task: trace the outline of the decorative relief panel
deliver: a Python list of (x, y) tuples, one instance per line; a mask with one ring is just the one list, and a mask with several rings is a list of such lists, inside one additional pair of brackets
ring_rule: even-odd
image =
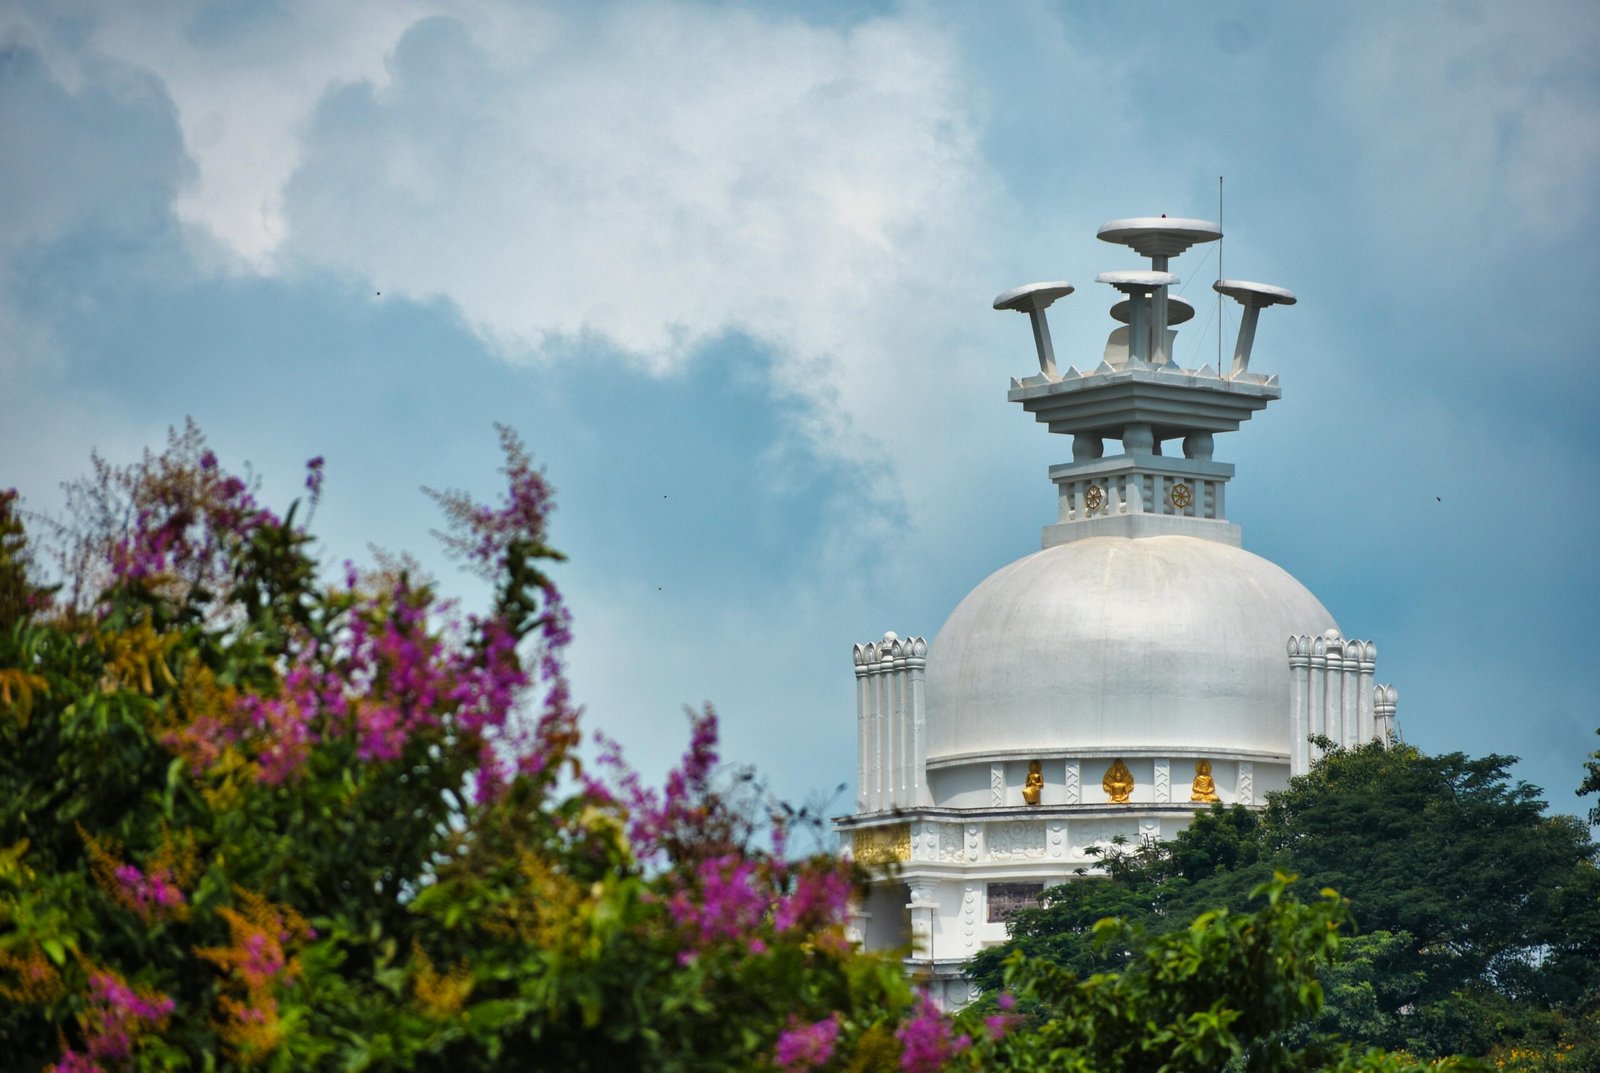
[(911, 857), (911, 837), (909, 824), (892, 825), (858, 829), (853, 832), (852, 853), (857, 862), (868, 865), (909, 861)]
[(987, 828), (989, 856), (997, 860), (1034, 859), (1044, 858), (1045, 852), (1045, 828), (1043, 823), (1023, 821), (990, 823)]
[(1087, 849), (1098, 848), (1102, 854), (1115, 845), (1114, 839), (1121, 836), (1125, 844), (1134, 841), (1138, 835), (1137, 827), (1131, 819), (1123, 820), (1097, 820), (1073, 821), (1069, 828), (1070, 856), (1083, 858)]
[(964, 860), (965, 856), (962, 843), (962, 831), (960, 825), (950, 824), (942, 824), (938, 826), (939, 838), (939, 844), (937, 859), (943, 862), (956, 862)]
[(1061, 823), (1052, 823), (1048, 830), (1048, 853), (1051, 858), (1061, 858), (1065, 851), (1065, 826)]
[(977, 861), (980, 855), (982, 827), (978, 825), (969, 825), (966, 829), (966, 860), (971, 861)]
[(978, 900), (978, 892), (976, 884), (969, 883), (965, 885), (962, 906), (962, 923), (964, 943), (969, 948), (974, 947), (976, 942), (976, 931)]
[(1155, 759), (1154, 764), (1154, 776), (1153, 780), (1155, 801), (1164, 803), (1171, 801), (1170, 778), (1170, 759)]
[(1005, 769), (1003, 763), (993, 763), (991, 767), (991, 804), (998, 807), (1005, 805)]
[(1152, 818), (1140, 820), (1139, 835), (1141, 843), (1153, 843), (1159, 841), (1160, 835), (1160, 828), (1158, 820)]
[(1239, 804), (1254, 805), (1253, 776), (1253, 763), (1248, 761), (1241, 761), (1238, 765), (1236, 799)]
[(986, 897), (986, 922), (991, 923), (1003, 923), (1018, 910), (1037, 908), (1044, 889), (1043, 882), (1001, 882), (987, 884)]
[(1079, 804), (1081, 800), (1080, 775), (1080, 766), (1078, 760), (1068, 760), (1065, 765), (1064, 788), (1065, 804)]

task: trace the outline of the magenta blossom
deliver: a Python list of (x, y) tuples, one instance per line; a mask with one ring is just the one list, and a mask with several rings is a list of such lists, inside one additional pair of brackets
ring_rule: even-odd
[(737, 855), (726, 855), (702, 861), (697, 869), (699, 891), (680, 890), (670, 898), (668, 908), (675, 922), (686, 931), (694, 948), (701, 949), (716, 942), (737, 940), (747, 936), (762, 923), (772, 901), (761, 883), (756, 864)]
[(938, 1073), (951, 1058), (967, 1049), (971, 1044), (971, 1038), (965, 1034), (952, 1038), (951, 1023), (923, 993), (919, 998), (914, 1014), (894, 1033), (903, 1045), (901, 1067), (908, 1073)]
[(1019, 1018), (1009, 1012), (1015, 1007), (1016, 1001), (1014, 996), (1008, 992), (1001, 992), (997, 997), (996, 1002), (1001, 1012), (985, 1017), (986, 1032), (991, 1040), (998, 1041), (1015, 1025)]
[(792, 893), (780, 900), (774, 912), (774, 927), (779, 933), (797, 929), (820, 930), (842, 922), (854, 886), (843, 861), (823, 870), (811, 867), (799, 872)]
[(124, 863), (114, 869), (112, 875), (122, 892), (124, 903), (132, 908), (140, 917), (148, 922), (156, 917), (169, 915), (186, 904), (186, 899), (169, 869), (157, 868), (147, 874), (133, 865)]
[(86, 1039), (86, 1054), (68, 1048), (56, 1064), (48, 1068), (57, 1073), (103, 1073), (106, 1063), (124, 1067), (131, 1059), (135, 1042), (140, 1036), (163, 1027), (176, 1007), (173, 999), (162, 993), (135, 989), (113, 972), (97, 971), (90, 974), (89, 1008), (81, 1017)]
[(808, 1025), (793, 1024), (778, 1036), (774, 1057), (775, 1064), (788, 1073), (815, 1069), (823, 1065), (831, 1058), (840, 1029), (839, 1018), (835, 1015)]

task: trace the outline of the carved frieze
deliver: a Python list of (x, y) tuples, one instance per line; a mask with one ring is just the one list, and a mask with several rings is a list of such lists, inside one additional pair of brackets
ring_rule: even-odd
[(989, 824), (987, 828), (989, 856), (996, 860), (1040, 859), (1044, 857), (1046, 850), (1044, 823), (1027, 821), (1010, 821)]
[(896, 824), (885, 826), (856, 829), (852, 837), (852, 854), (859, 863), (870, 865), (909, 861), (911, 857), (911, 833), (909, 824)]
[(938, 848), (934, 858), (942, 862), (958, 862), (965, 859), (962, 841), (962, 831), (960, 825), (950, 824), (939, 824), (937, 826)]

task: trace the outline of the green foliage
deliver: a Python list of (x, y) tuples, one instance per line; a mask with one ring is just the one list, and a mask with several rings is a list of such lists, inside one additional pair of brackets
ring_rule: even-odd
[(1021, 997), (1030, 1027), (981, 1044), (972, 1056), (974, 1067), (989, 1070), (1119, 1070), (1131, 1073), (1195, 1070), (1357, 1070), (1468, 1069), (1472, 1064), (1448, 1060), (1435, 1066), (1377, 1052), (1354, 1053), (1347, 1044), (1329, 1039), (1290, 1041), (1295, 1029), (1323, 1011), (1323, 987), (1318, 972), (1336, 963), (1347, 906), (1331, 890), (1304, 904), (1290, 893), (1292, 877), (1278, 875), (1252, 892), (1267, 903), (1253, 913), (1216, 909), (1197, 915), (1186, 927), (1153, 937), (1123, 919), (1102, 920), (1091, 929), (1091, 941), (1098, 946), (1130, 952), (1125, 970), (1081, 977), (1046, 960), (1013, 949), (1003, 965), (1005, 985)]
[(1587, 829), (1571, 817), (1545, 815), (1536, 789), (1509, 779), (1509, 757), (1430, 756), (1399, 743), (1331, 751), (1285, 791), (1271, 796), (1264, 813), (1215, 805), (1170, 843), (1117, 852), (1106, 864), (1107, 877), (1048, 890), (1040, 908), (1014, 917), (1011, 943), (983, 953), (974, 962), (977, 978), (988, 988), (1002, 985), (1005, 961), (1015, 949), (1081, 973), (1132, 964), (1140, 954), (1137, 944), (1109, 948), (1092, 942), (1095, 914), (1115, 913), (1157, 937), (1181, 930), (1213, 906), (1246, 907), (1249, 892), (1273, 870), (1299, 874), (1302, 895), (1329, 886), (1347, 897), (1358, 934), (1348, 945), (1346, 960), (1320, 969), (1328, 1003), (1289, 1036), (1302, 1045), (1324, 1034), (1426, 1055), (1493, 1053), (1518, 1041), (1549, 1037), (1548, 1024), (1593, 1018), (1600, 995), (1600, 877)]
[[(1594, 793), (1600, 793), (1600, 750), (1591, 753), (1585, 764), (1585, 776), (1576, 792), (1579, 797)], [(1591, 826), (1600, 825), (1600, 802), (1590, 809), (1587, 819)], [(1600, 727), (1595, 732), (1600, 735)]]

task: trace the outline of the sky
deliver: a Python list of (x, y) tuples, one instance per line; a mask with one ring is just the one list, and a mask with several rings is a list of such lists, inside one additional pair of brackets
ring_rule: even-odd
[[(497, 421), (517, 429), (559, 492), (553, 540), (572, 557), (557, 573), (577, 617), (571, 672), (589, 724), (621, 740), (639, 769), (657, 778), (688, 742), (684, 705), (717, 707), (729, 760), (754, 766), (784, 800), (849, 812), (856, 759), (852, 645), (893, 632), (930, 637), (981, 578), (1035, 549), (1056, 508), (1046, 471), (1071, 449), (1005, 400), (1009, 378), (1037, 370), (1026, 319), (989, 308), (995, 294), (1027, 281), (1069, 279), (1079, 290), (1051, 310), (1058, 359), (1088, 369), (1099, 360), (1112, 293), (1094, 275), (1143, 263), (1094, 237), (1106, 220), (1148, 214), (1223, 219), (1225, 274), (1292, 288), (1300, 303), (1263, 313), (1251, 368), (1280, 375), (1284, 398), (1216, 446), (1237, 467), (1227, 506), (1248, 547), (1297, 575), (1351, 635), (1378, 643), (1378, 680), (1397, 685), (1404, 737), (1426, 750), (1511, 754), (1559, 812), (1586, 808), (1573, 794), (1600, 723), (1597, 370), (1585, 288), (1600, 275), (1600, 11), (1589, 2), (1347, 4), (526, 2), (417, 0), (125, 4), (0, 2), (0, 481), (49, 514), (94, 451), (127, 462), (192, 416), (228, 466), (252, 468), (274, 505), (294, 498), (310, 456), (328, 460), (317, 527), (328, 564), (408, 549), (464, 600), (483, 596), (439, 552), (426, 487), (497, 491)], [(1216, 363), (1215, 246), (1172, 262), (1199, 314), (1177, 337), (1180, 364)]]

